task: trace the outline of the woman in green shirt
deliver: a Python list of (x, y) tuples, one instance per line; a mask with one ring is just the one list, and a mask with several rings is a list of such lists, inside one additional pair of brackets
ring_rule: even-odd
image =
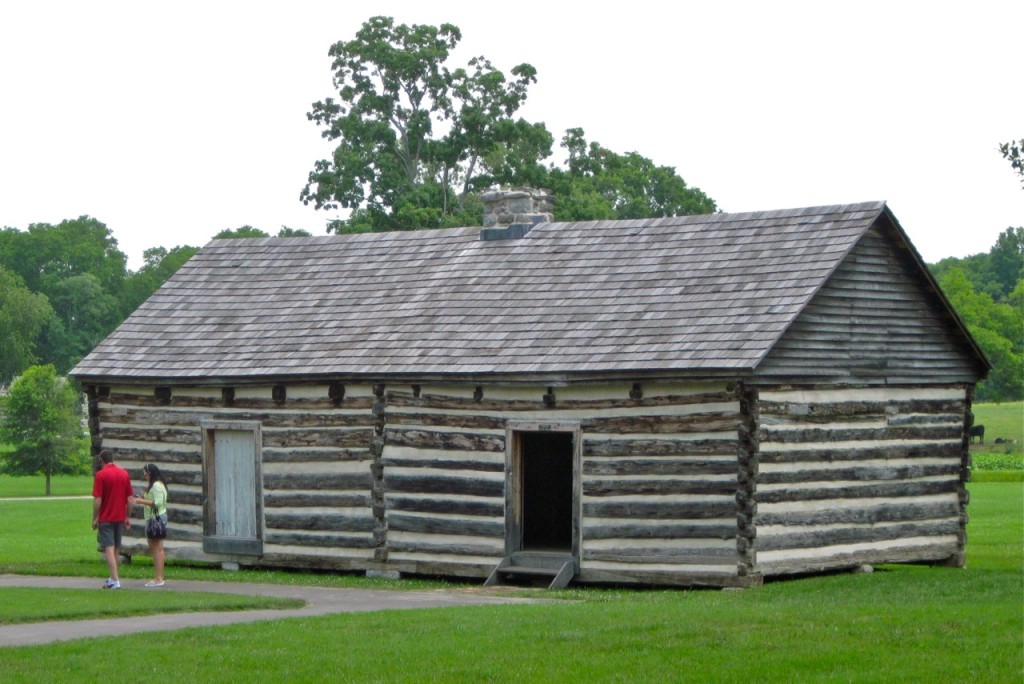
[[(164, 587), (164, 540), (166, 536), (167, 512), (167, 500), (168, 494), (166, 486), (159, 468), (153, 464), (146, 464), (143, 469), (143, 474), (148, 483), (145, 496), (135, 498), (135, 503), (145, 506), (145, 517), (147, 521), (147, 539), (155, 570), (155, 578), (146, 583), (145, 587)], [(154, 526), (148, 523), (151, 518), (157, 519), (161, 524), (154, 531)]]

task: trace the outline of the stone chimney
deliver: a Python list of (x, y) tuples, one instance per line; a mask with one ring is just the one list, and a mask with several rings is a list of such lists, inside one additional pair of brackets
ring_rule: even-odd
[(553, 221), (553, 197), (548, 191), (529, 188), (500, 189), (483, 192), (482, 199), (484, 205), (483, 226), (480, 235), (481, 240), (487, 241), (494, 240), (515, 239), (523, 237), (537, 224)]

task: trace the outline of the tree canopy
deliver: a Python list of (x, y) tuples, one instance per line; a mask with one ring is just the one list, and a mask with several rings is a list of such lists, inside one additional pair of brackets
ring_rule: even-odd
[(482, 217), (481, 191), (496, 185), (548, 188), (553, 192), (556, 218), (565, 219), (631, 218), (712, 212), (716, 204), (699, 190), (688, 187), (672, 167), (661, 166), (635, 152), (619, 155), (596, 143), (587, 143), (581, 128), (570, 129), (562, 142), (570, 157), (566, 169), (544, 163), (552, 154), (553, 137), (543, 123), (532, 123), (516, 116), (537, 78), (535, 68), (525, 62), (510, 69), (508, 77), (484, 56), (473, 57), (467, 65), (449, 69), (448, 59), (462, 37), (457, 26), (398, 25), (391, 17), (373, 17), (362, 26), (353, 40), (335, 43), (330, 50), (336, 95), (314, 103), (307, 118), (323, 129), (322, 137), (337, 143), (331, 158), (316, 162), (299, 197), (319, 209), (350, 209), (349, 218), (328, 228), (335, 231), (402, 230), (480, 224)]

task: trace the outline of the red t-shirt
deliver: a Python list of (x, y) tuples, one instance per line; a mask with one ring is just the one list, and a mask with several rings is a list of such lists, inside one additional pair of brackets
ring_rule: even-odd
[(126, 521), (127, 498), (133, 495), (130, 477), (126, 470), (111, 463), (106, 465), (94, 476), (93, 496), (101, 499), (99, 518), (99, 523), (118, 523)]

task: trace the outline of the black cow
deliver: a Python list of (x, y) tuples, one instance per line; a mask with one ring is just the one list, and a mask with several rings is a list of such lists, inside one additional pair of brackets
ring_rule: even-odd
[(984, 444), (984, 437), (985, 429), (984, 425), (978, 424), (980, 425), (975, 425), (969, 428), (968, 434), (971, 442), (973, 442), (975, 437), (979, 438), (981, 444)]

